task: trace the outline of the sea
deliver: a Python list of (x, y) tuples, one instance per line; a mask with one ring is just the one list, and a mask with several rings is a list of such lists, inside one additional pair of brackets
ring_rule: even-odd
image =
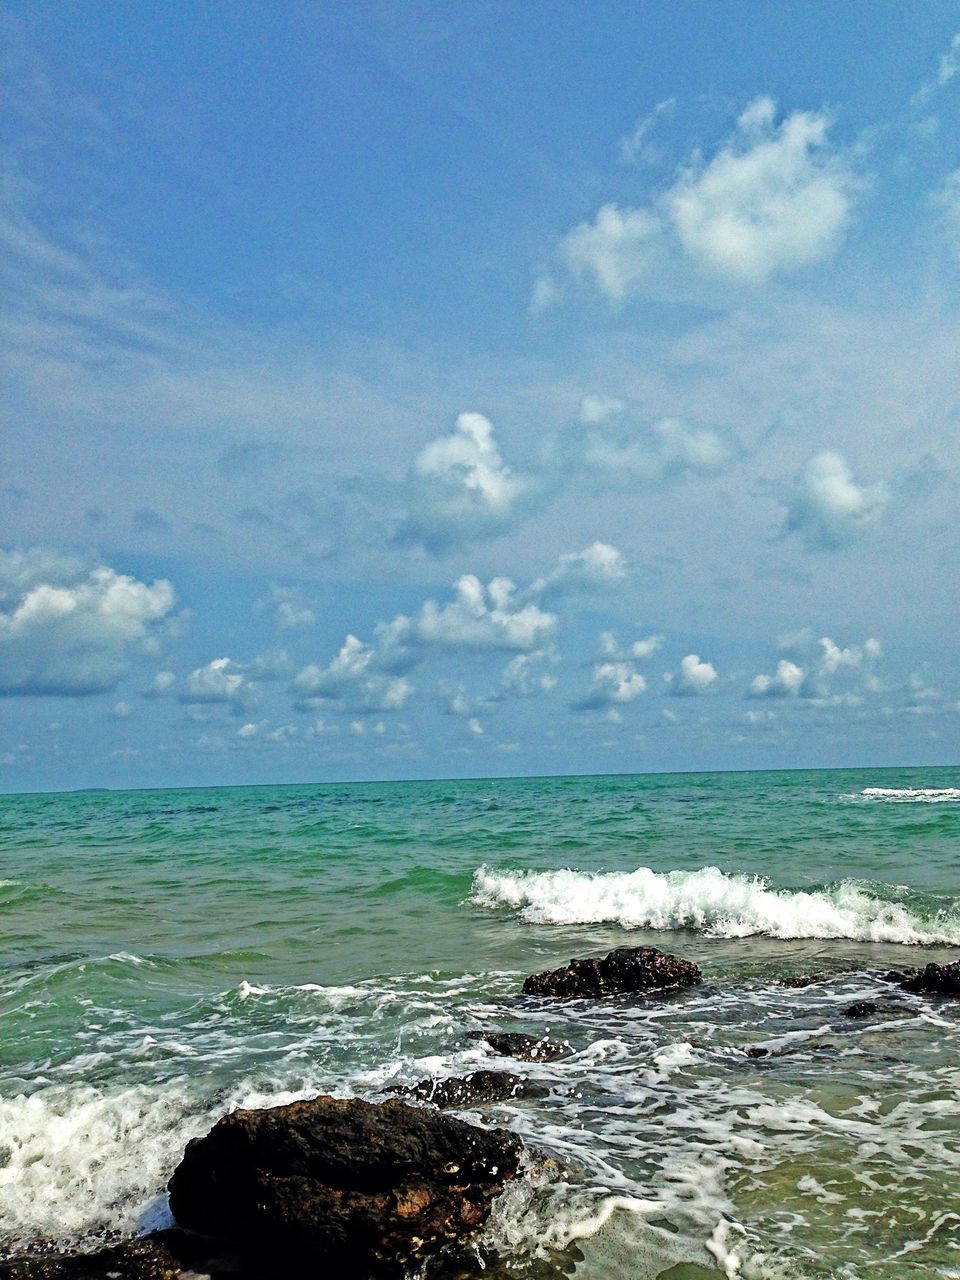
[[(165, 1186), (187, 1142), (233, 1108), (271, 1106), (322, 1092), (382, 1100), (386, 1088), (486, 1067), (508, 1069), (544, 1085), (544, 1095), (462, 1112), (468, 1121), (511, 1128), (526, 1143), (525, 1175), (501, 1195), (476, 1252), (487, 1277), (576, 1277), (580, 1280), (790, 1280), (960, 1277), (960, 1002), (910, 995), (884, 978), (889, 970), (960, 956), (960, 768), (571, 777), (11, 795), (0, 798), (0, 1255), (52, 1241), (65, 1249), (87, 1248), (169, 1223)], [(524, 975), (623, 945), (652, 945), (699, 963), (704, 984), (666, 997), (560, 1002), (520, 995)], [(500, 1058), (470, 1033), (496, 1028), (570, 1042), (571, 1054), (548, 1064)], [(845, 1012), (862, 1000), (877, 1006), (864, 1017)]]

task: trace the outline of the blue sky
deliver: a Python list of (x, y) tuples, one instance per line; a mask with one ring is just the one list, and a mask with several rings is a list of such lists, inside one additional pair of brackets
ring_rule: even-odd
[(957, 763), (960, 728), (960, 536), (960, 7), (929, 4), (358, 4), (7, 5), (2, 208), (4, 417), (0, 457), (0, 789), (630, 770)]

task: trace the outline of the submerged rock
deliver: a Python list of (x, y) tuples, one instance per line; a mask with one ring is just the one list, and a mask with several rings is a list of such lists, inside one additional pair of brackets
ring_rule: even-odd
[(390, 1091), (432, 1103), (440, 1109), (468, 1107), (498, 1102), (512, 1098), (539, 1097), (545, 1096), (548, 1091), (542, 1086), (511, 1073), (481, 1069), (460, 1077), (451, 1077), (444, 1079), (426, 1079), (412, 1086), (392, 1086)]
[(284, 1267), (322, 1268), (325, 1274), (359, 1277), (399, 1275), (449, 1244), (469, 1238), (485, 1224), (495, 1196), (517, 1175), (523, 1144), (505, 1129), (482, 1129), (434, 1111), (391, 1100), (381, 1104), (324, 1096), (267, 1110), (239, 1110), (223, 1118), (205, 1137), (191, 1141), (170, 1183), (170, 1206), (179, 1226), (236, 1242), (251, 1260), (269, 1258), (281, 1273)]
[(875, 1014), (879, 1012), (879, 1007), (875, 1002), (869, 1001), (859, 1001), (852, 1004), (843, 1010), (843, 1016), (851, 1018), (861, 1018)]
[(569, 964), (561, 968), (532, 975), (525, 980), (522, 989), (523, 994), (566, 998), (593, 997), (661, 990), (698, 984), (702, 979), (698, 966), (679, 957), (662, 953), (657, 948), (637, 947), (633, 948), (618, 948), (601, 957), (571, 960)]
[(913, 975), (901, 980), (899, 984), (904, 990), (914, 993), (960, 996), (960, 960), (944, 965), (930, 963)]
[(798, 989), (828, 980), (831, 975), (824, 972), (817, 972), (809, 974), (800, 974), (783, 977), (778, 980), (778, 985), (782, 987)]
[(522, 1033), (475, 1031), (468, 1032), (469, 1038), (484, 1041), (495, 1053), (522, 1061), (541, 1062), (548, 1062), (567, 1056), (573, 1052), (572, 1046), (565, 1042), (556, 1042)]

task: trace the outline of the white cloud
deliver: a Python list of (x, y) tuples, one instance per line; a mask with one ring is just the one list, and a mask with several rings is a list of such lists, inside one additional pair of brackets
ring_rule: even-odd
[(468, 721), (468, 727), (472, 735), (479, 737), (484, 735), (484, 730), (479, 720), (475, 717), (471, 717)]
[(622, 661), (636, 660), (641, 661), (654, 655), (661, 648), (665, 636), (658, 634), (653, 634), (629, 644), (626, 649), (622, 649), (616, 635), (611, 631), (607, 631), (600, 634), (600, 650), (605, 656)]
[(48, 552), (0, 552), (0, 694), (81, 696), (114, 690), (135, 655), (155, 652), (165, 623), (169, 621), (176, 598), (170, 582), (160, 579), (149, 585), (102, 564), (91, 568)]
[(550, 672), (541, 670), (542, 663), (547, 660), (549, 655), (543, 649), (530, 653), (519, 653), (507, 663), (501, 675), (500, 686), (502, 693), (507, 695), (528, 696), (549, 693), (556, 687), (557, 677)]
[(875, 674), (875, 668), (883, 650), (879, 640), (871, 637), (859, 645), (841, 646), (828, 636), (817, 637), (808, 629), (782, 638), (780, 648), (794, 654), (798, 661), (785, 658), (778, 661), (775, 673), (771, 675), (762, 674), (755, 677), (749, 686), (748, 697), (799, 697), (819, 702), (858, 702), (863, 694), (880, 692), (883, 687)]
[(238, 711), (246, 708), (256, 697), (256, 687), (248, 678), (244, 667), (227, 657), (221, 657), (213, 660), (204, 666), (195, 669), (187, 676), (180, 697), (181, 702), (196, 704), (228, 704)]
[(659, 152), (651, 140), (656, 126), (662, 117), (672, 115), (676, 105), (676, 99), (671, 97), (656, 104), (652, 111), (638, 120), (631, 133), (621, 138), (618, 147), (620, 158), (624, 163), (635, 163), (640, 162), (648, 164), (656, 163), (659, 158)]
[[(702, 274), (737, 284), (761, 284), (777, 273), (789, 272), (829, 257), (839, 245), (848, 226), (856, 182), (848, 161), (828, 144), (830, 117), (824, 112), (795, 111), (778, 122), (776, 104), (770, 97), (759, 97), (743, 111), (732, 134), (707, 161), (695, 153), (672, 188), (662, 192), (649, 207), (630, 209), (609, 202), (600, 208), (592, 221), (583, 222), (561, 238), (557, 259), (570, 278), (591, 284), (613, 304), (622, 303), (632, 291), (685, 262)], [(561, 295), (554, 280), (540, 289), (548, 304)]]
[(400, 531), (400, 539), (417, 543), (434, 552), (441, 552), (477, 539), (496, 536), (511, 528), (522, 500), (531, 495), (530, 479), (515, 474), (503, 461), (490, 421), (480, 413), (468, 412), (459, 414), (453, 432), (429, 443), (416, 457), (408, 483), (410, 492), (409, 511)]
[(783, 659), (778, 662), (774, 676), (762, 674), (756, 676), (750, 684), (748, 694), (752, 697), (793, 697), (799, 694), (805, 675), (804, 670), (789, 660)]
[(662, 419), (649, 426), (633, 421), (622, 402), (589, 397), (581, 407), (581, 420), (591, 427), (579, 445), (577, 463), (595, 482), (605, 487), (624, 490), (661, 486), (689, 474), (707, 474), (718, 471), (731, 457), (732, 447), (718, 432), (710, 428), (692, 427), (677, 419)]
[(846, 460), (837, 452), (825, 451), (814, 456), (806, 465), (788, 505), (785, 532), (798, 532), (809, 549), (837, 549), (854, 541), (881, 517), (889, 504), (890, 496), (886, 485), (882, 481), (870, 486), (859, 486), (854, 480)]
[(921, 85), (910, 101), (914, 108), (925, 105), (940, 90), (947, 86), (960, 72), (960, 31), (952, 37), (949, 46), (940, 58), (935, 76)]
[(277, 626), (284, 630), (312, 626), (316, 620), (315, 612), (304, 599), (300, 591), (293, 587), (284, 587), (274, 584), (269, 589), (267, 593), (257, 601), (256, 606), (258, 610), (272, 609), (274, 613)]
[(556, 616), (543, 610), (535, 603), (518, 598), (514, 583), (506, 578), (495, 578), (485, 586), (475, 575), (465, 574), (454, 583), (454, 599), (443, 606), (431, 600), (426, 601), (412, 626), (412, 633), (420, 643), (483, 648), (503, 648), (524, 651), (538, 648), (549, 638), (556, 624)]
[(596, 664), (593, 670), (591, 686), (586, 693), (572, 704), (574, 710), (594, 710), (612, 708), (632, 702), (646, 690), (647, 684), (645, 679), (630, 663), (622, 661), (613, 661)]
[(572, 591), (590, 591), (611, 587), (625, 580), (628, 574), (627, 564), (623, 555), (616, 547), (596, 540), (581, 552), (560, 554), (554, 567), (547, 575), (533, 583), (529, 591), (530, 595), (539, 598), (556, 598)]
[(155, 674), (150, 686), (142, 692), (144, 697), (156, 697), (165, 695), (171, 691), (176, 682), (176, 676), (170, 670), (161, 670)]
[(312, 709), (322, 702), (339, 702), (349, 710), (366, 712), (396, 710), (404, 706), (413, 690), (409, 679), (384, 671), (384, 655), (380, 646), (372, 646), (350, 634), (346, 638), (338, 653), (325, 668), (311, 663), (300, 671), (293, 683), (299, 706)]
[(592, 222), (582, 223), (566, 234), (560, 243), (559, 254), (561, 263), (576, 280), (587, 281), (612, 302), (619, 303), (643, 281), (661, 260), (664, 252), (662, 223), (658, 215), (646, 209), (622, 210), (613, 203), (601, 206)]
[(671, 684), (671, 693), (682, 696), (696, 696), (706, 692), (717, 682), (718, 674), (714, 666), (709, 661), (702, 661), (697, 654), (689, 654), (681, 660), (679, 671), (673, 678)]
[(836, 249), (849, 222), (853, 176), (844, 162), (826, 146), (830, 119), (825, 113), (796, 111), (776, 125), (776, 103), (766, 96), (751, 103), (738, 120), (736, 133), (706, 165), (693, 162), (667, 197), (667, 207), (682, 249), (705, 270), (732, 280), (761, 283), (772, 275), (822, 260)]

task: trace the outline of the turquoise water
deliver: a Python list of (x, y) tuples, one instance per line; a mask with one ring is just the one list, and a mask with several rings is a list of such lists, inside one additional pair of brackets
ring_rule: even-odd
[[(607, 777), (94, 793), (0, 797), (0, 897), (5, 941), (0, 982), (0, 1244), (10, 1251), (39, 1236), (74, 1244), (163, 1222), (163, 1187), (186, 1141), (233, 1105), (265, 1105), (322, 1090), (376, 1097), (385, 1085), (497, 1064), (538, 1077), (551, 1088), (547, 1099), (486, 1108), (475, 1118), (517, 1128), (531, 1151), (529, 1175), (503, 1198), (487, 1233), (508, 1275), (542, 1264), (589, 1278), (960, 1276), (960, 1080), (957, 1057), (960, 1005), (911, 998), (879, 980), (883, 969), (960, 954), (960, 769)], [(668, 1002), (556, 1006), (517, 996), (523, 974), (621, 944), (654, 944), (700, 962), (705, 986)], [(498, 1060), (466, 1032), (487, 1025), (567, 1037), (577, 1053), (547, 1066)], [(799, 990), (779, 986), (779, 976), (816, 969), (827, 978)], [(842, 1011), (856, 998), (878, 1001), (879, 1014), (854, 1023)], [(750, 1045), (772, 1050), (764, 1059), (747, 1058)]]

